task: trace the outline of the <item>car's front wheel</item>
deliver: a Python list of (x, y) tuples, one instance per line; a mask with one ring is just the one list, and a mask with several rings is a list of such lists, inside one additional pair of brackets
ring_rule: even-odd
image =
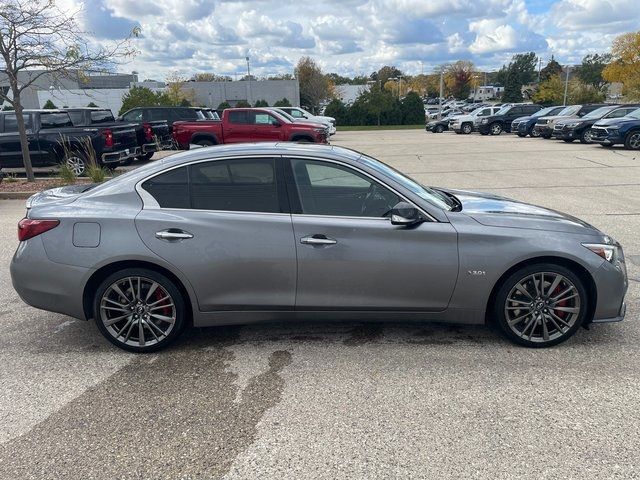
[(640, 131), (632, 131), (632, 132), (628, 134), (625, 140), (625, 148), (627, 149), (640, 150)]
[(435, 133), (443, 133), (444, 129), (445, 128), (441, 125), (437, 125), (434, 130)]
[(94, 298), (94, 318), (101, 333), (113, 344), (125, 350), (136, 352), (152, 352), (166, 347), (178, 337), (186, 323), (186, 309), (181, 293), (173, 282), (165, 276), (152, 270), (142, 269), (124, 269), (109, 276), (100, 283)]
[(506, 337), (516, 343), (529, 347), (540, 348), (556, 345), (570, 338), (584, 322), (587, 314), (588, 303), (586, 289), (581, 279), (569, 269), (556, 264), (542, 263), (525, 267), (515, 272), (506, 279), (498, 290), (493, 308), (497, 322)]
[(493, 123), (490, 127), (490, 134), (493, 135), (499, 135), (502, 133), (503, 129), (501, 124), (499, 123)]
[(74, 174), (77, 177), (81, 176), (85, 173), (87, 166), (87, 162), (85, 157), (82, 153), (75, 151), (66, 152), (62, 161)]
[(473, 130), (473, 126), (471, 124), (467, 123), (466, 123), (462, 125), (462, 133), (468, 135), (466, 134), (471, 134)]

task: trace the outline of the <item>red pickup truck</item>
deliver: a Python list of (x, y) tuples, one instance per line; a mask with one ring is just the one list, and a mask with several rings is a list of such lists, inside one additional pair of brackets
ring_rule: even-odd
[(205, 146), (227, 143), (287, 141), (298, 141), (316, 143), (328, 143), (329, 134), (326, 125), (314, 123), (301, 123), (293, 122), (277, 111), (258, 108), (234, 108), (224, 110), (220, 121), (208, 120), (186, 121), (177, 121), (173, 123), (173, 136), (180, 149), (188, 149), (190, 144)]

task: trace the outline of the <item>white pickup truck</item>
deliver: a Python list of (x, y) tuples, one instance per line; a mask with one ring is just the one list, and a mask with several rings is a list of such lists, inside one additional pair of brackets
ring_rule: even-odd
[(449, 121), (449, 129), (454, 131), (458, 134), (469, 134), (473, 132), (483, 117), (491, 116), (497, 112), (502, 107), (494, 106), (490, 106), (488, 107), (480, 107), (466, 115), (457, 115)]

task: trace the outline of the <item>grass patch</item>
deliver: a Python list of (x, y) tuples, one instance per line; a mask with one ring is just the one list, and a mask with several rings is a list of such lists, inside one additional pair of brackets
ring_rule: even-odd
[(360, 131), (383, 130), (407, 130), (424, 129), (426, 124), (419, 124), (417, 125), (388, 125), (376, 126), (378, 125), (370, 126), (338, 126), (338, 131)]

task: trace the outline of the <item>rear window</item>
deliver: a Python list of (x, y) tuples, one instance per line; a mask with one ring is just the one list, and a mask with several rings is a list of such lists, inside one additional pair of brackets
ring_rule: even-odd
[(275, 159), (259, 159), (242, 159), (205, 162), (175, 169), (152, 178), (144, 182), (141, 186), (164, 208), (195, 209), (207, 210), (280, 213), (280, 206), (275, 171)]
[(114, 122), (114, 118), (112, 112), (109, 110), (96, 110), (91, 112), (90, 116), (92, 124), (101, 123), (105, 123)]
[(83, 123), (83, 117), (82, 112), (78, 111), (67, 111), (68, 114), (71, 119), (73, 124), (76, 125), (82, 125)]
[(49, 129), (69, 127), (73, 126), (70, 116), (65, 112), (61, 112), (57, 113), (42, 113), (40, 117), (41, 121), (41, 129)]

